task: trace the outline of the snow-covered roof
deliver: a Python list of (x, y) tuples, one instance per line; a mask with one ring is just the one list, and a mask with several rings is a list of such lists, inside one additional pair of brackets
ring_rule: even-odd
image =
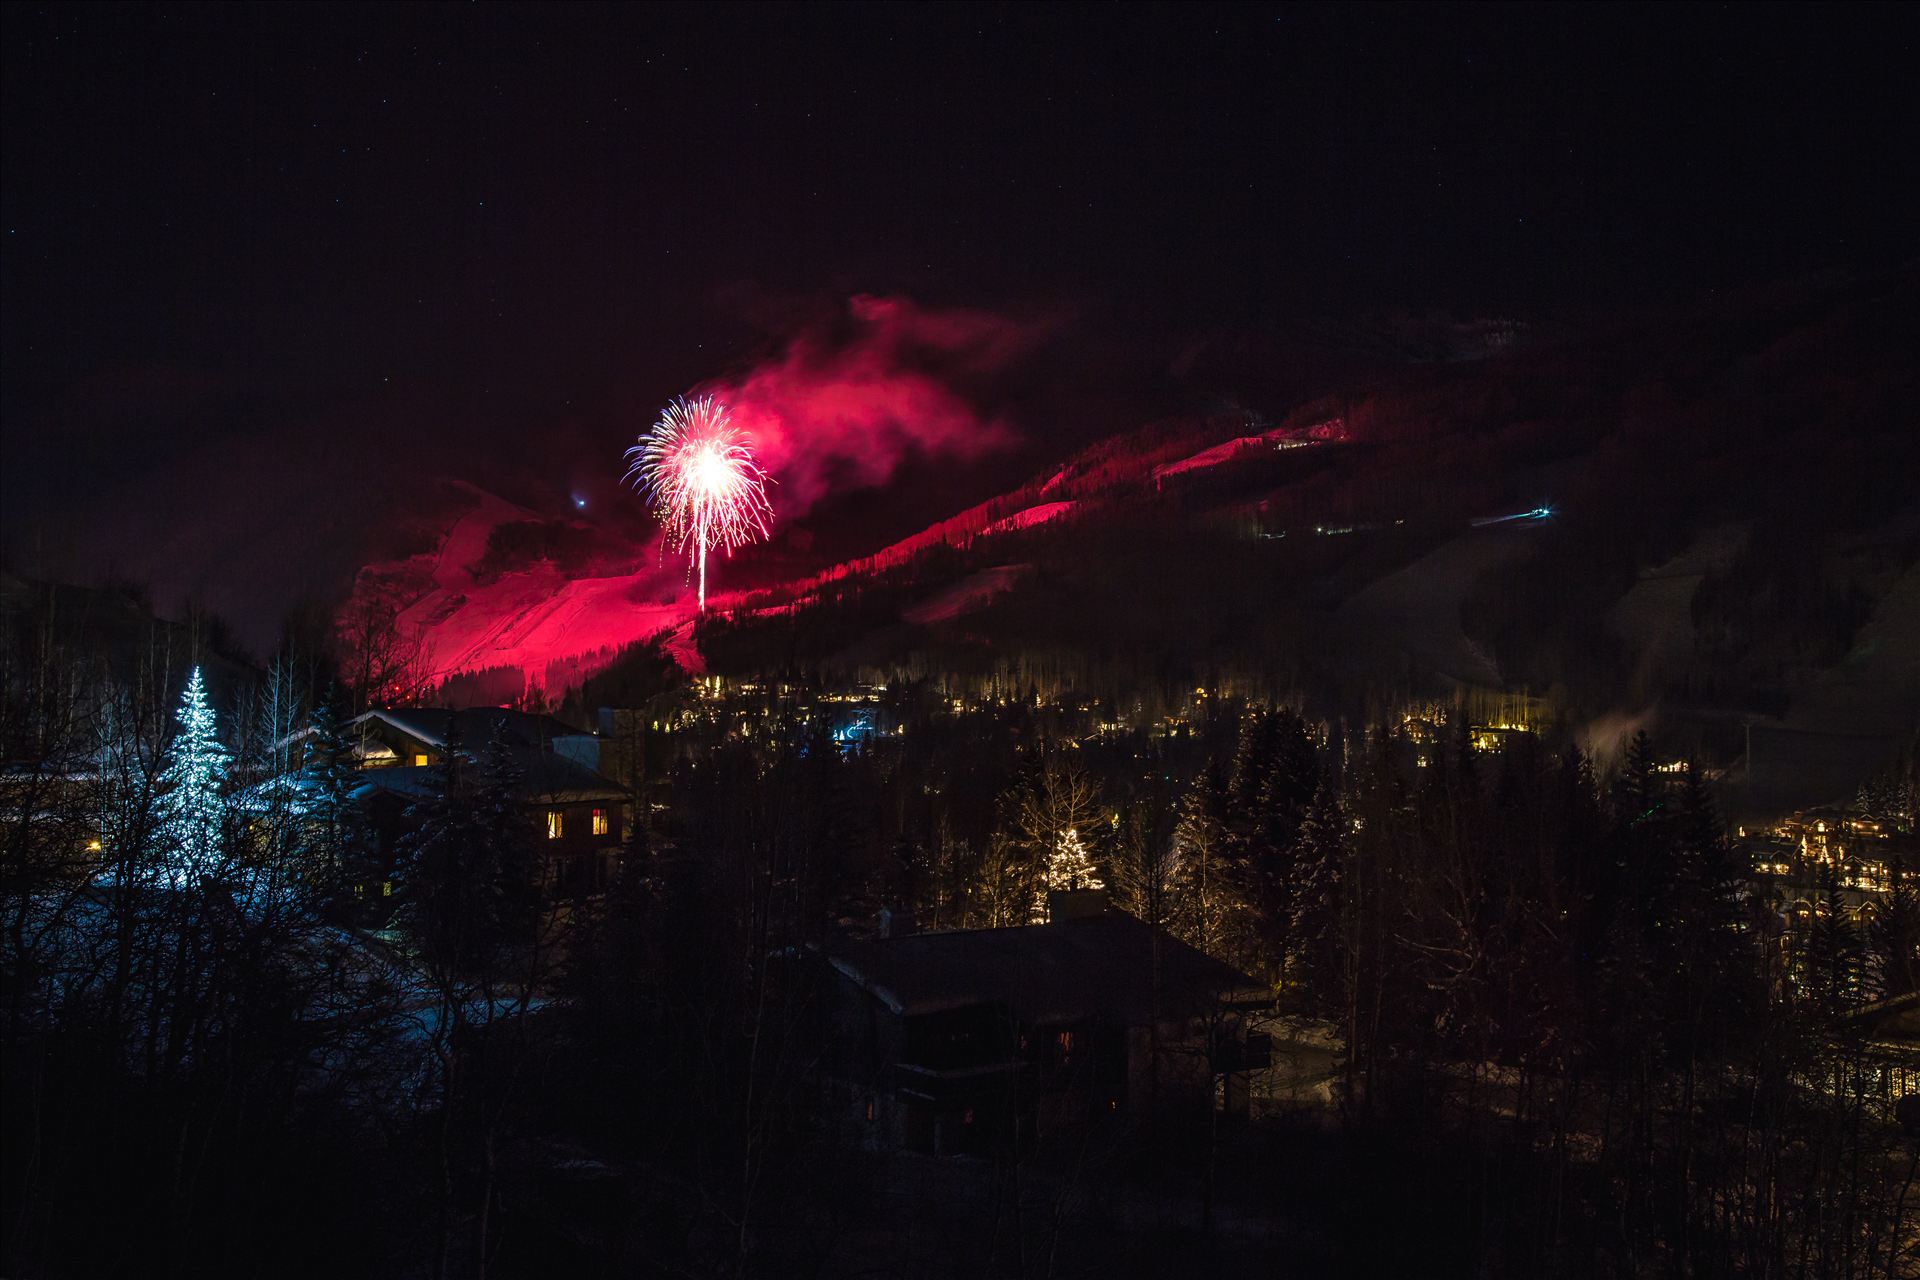
[(554, 717), (504, 708), (479, 707), (455, 710), (446, 708), (375, 708), (349, 720), (348, 730), (365, 729), (371, 724), (385, 725), (431, 747), (443, 747), (456, 726), (463, 740), (471, 747), (502, 733), (511, 745), (536, 748), (549, 746), (555, 738), (580, 736), (585, 732)]
[[(987, 1003), (1005, 1004), (1022, 1020), (1037, 1024), (1116, 1016), (1126, 1025), (1142, 1025), (1154, 1015), (1155, 929), (1126, 912), (1111, 911), (1038, 925), (917, 934), (897, 938), (845, 944), (830, 958), (834, 968), (900, 1015), (917, 1015)], [(1258, 981), (1162, 932), (1158, 938), (1160, 1015), (1191, 1016), (1204, 1012), (1217, 1001), (1245, 1007), (1270, 1003), (1270, 995)]]
[[(520, 776), (513, 790), (520, 799), (529, 804), (553, 804), (626, 801), (629, 795), (625, 789), (592, 769), (554, 753), (510, 747), (508, 753)], [(366, 770), (355, 777), (354, 794), (357, 799), (384, 793), (410, 799), (421, 799), (434, 793), (440, 785), (441, 771), (437, 766), (396, 766)]]

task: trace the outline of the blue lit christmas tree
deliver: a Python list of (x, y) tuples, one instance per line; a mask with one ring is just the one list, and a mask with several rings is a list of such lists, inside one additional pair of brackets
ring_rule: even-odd
[(217, 739), (215, 715), (208, 702), (200, 668), (194, 667), (176, 715), (181, 729), (170, 745), (168, 762), (161, 776), (161, 832), (182, 879), (213, 872), (220, 864), (223, 837), (224, 801), (220, 793), (229, 763), (228, 753)]

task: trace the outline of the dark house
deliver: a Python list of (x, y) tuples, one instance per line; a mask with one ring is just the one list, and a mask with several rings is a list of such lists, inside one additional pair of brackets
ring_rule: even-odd
[(1204, 1118), (1210, 1105), (1238, 1113), (1246, 1108), (1248, 1072), (1267, 1066), (1268, 1041), (1249, 1026), (1272, 1002), (1271, 992), (1255, 980), (1109, 905), (1101, 892), (1054, 894), (1049, 924), (896, 936), (843, 945), (828, 957), (834, 973), (834, 1053), (827, 1083), (833, 1106), (866, 1146), (974, 1155), (1028, 1141), (1054, 1128), (1156, 1110)]
[(551, 717), (497, 708), (443, 709), (370, 710), (348, 722), (346, 729), (365, 780), (356, 790), (384, 854), (391, 855), (404, 828), (406, 808), (439, 784), (436, 771), (456, 730), (463, 751), (470, 757), (496, 736), (502, 740), (519, 779), (514, 790), (526, 808), (545, 857), (545, 887), (558, 896), (599, 892), (611, 877), (628, 818), (630, 793), (598, 772), (600, 739)]

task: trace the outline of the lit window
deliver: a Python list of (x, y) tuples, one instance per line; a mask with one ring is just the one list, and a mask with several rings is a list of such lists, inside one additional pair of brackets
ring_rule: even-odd
[(609, 834), (610, 828), (609, 816), (607, 810), (597, 808), (592, 810), (591, 827), (591, 833), (596, 836), (604, 836)]
[(415, 767), (427, 767), (430, 762), (428, 753), (414, 753), (412, 757), (412, 762)]
[(563, 834), (563, 812), (558, 810), (549, 810), (547, 816), (547, 838), (551, 840), (561, 838)]
[(392, 881), (382, 881), (382, 897), (391, 897), (393, 888)]

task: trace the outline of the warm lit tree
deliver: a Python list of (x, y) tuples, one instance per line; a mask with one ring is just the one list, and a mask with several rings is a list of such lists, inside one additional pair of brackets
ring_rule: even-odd
[(1095, 872), (1095, 857), (1088, 840), (1099, 817), (1099, 787), (1078, 762), (1061, 752), (1050, 753), (1036, 775), (1021, 789), (1015, 814), (1021, 843), (1040, 871), (1040, 883), (1035, 905), (1037, 916), (1044, 913), (1045, 893), (1056, 889), (1105, 887)]
[(1104, 888), (1104, 882), (1098, 877), (1087, 843), (1076, 827), (1068, 827), (1060, 836), (1049, 853), (1045, 871), (1045, 884), (1049, 891)]

